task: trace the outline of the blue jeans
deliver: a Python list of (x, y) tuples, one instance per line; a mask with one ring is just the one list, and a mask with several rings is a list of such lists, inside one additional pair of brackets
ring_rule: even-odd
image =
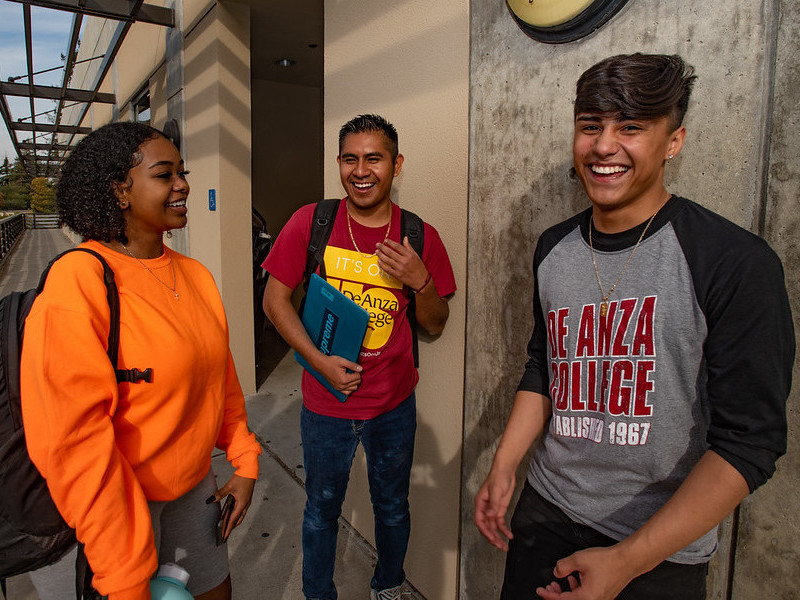
[(369, 420), (352, 420), (323, 416), (302, 408), (301, 429), (306, 475), (306, 501), (302, 532), (303, 558), (303, 594), (309, 599), (336, 600), (337, 594), (333, 579), (339, 518), (347, 487), (353, 459), (359, 442), (363, 445), (366, 457), (370, 494), (375, 520), (375, 535), (378, 560), (370, 587), (380, 590), (400, 585), (405, 579), (403, 565), (410, 533), (410, 518), (408, 496), (416, 427), (416, 402), (414, 393), (393, 410)]

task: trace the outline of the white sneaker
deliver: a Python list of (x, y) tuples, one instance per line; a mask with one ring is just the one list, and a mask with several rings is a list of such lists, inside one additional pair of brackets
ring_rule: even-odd
[(371, 589), (370, 594), (370, 600), (401, 600), (401, 586), (396, 586), (396, 587), (380, 590)]

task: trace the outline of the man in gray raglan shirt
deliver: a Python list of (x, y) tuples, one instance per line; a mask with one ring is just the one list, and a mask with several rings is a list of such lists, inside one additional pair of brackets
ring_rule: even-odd
[[(793, 325), (780, 261), (763, 240), (689, 200), (668, 194), (663, 182), (665, 164), (682, 150), (686, 132), (682, 124), (695, 76), (678, 56), (632, 54), (605, 59), (585, 72), (577, 83), (573, 164), (593, 207), (541, 234), (534, 257), (534, 331), (528, 347), (529, 359), (489, 474), (475, 500), (477, 526), (490, 543), (508, 552), (501, 600), (568, 597), (575, 600), (643, 599), (704, 600), (707, 565), (716, 548), (716, 525), (751, 492), (770, 477), (786, 447), (786, 405), (794, 356)], [(527, 480), (508, 529), (504, 518), (514, 490), (516, 466), (541, 434), (532, 454)]]

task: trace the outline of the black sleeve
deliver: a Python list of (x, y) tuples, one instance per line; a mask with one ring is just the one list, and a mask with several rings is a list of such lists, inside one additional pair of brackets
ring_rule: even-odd
[(542, 245), (540, 240), (534, 255), (534, 292), (533, 297), (534, 327), (533, 332), (527, 347), (528, 360), (517, 391), (530, 391), (549, 396), (549, 380), (548, 373), (546, 319), (543, 312), (539, 295), (539, 279), (537, 275), (537, 268), (541, 261)]
[(690, 266), (698, 299), (706, 317), (708, 331), (704, 351), (710, 418), (707, 440), (712, 450), (721, 456), (740, 472), (752, 492), (774, 473), (776, 459), (785, 453), (787, 432), (786, 403), (790, 388), (795, 346), (793, 323), (780, 260), (762, 239), (714, 215), (702, 213), (684, 221), (684, 227), (676, 222), (676, 231)]
[(528, 360), (517, 391), (532, 391), (549, 397), (549, 363), (547, 339), (547, 322), (540, 299), (539, 291), (541, 282), (538, 271), (540, 264), (565, 236), (579, 226), (582, 221), (587, 221), (591, 208), (578, 214), (567, 220), (544, 231), (538, 240), (534, 254), (533, 268), (534, 282), (533, 307), (534, 317), (534, 329), (527, 347)]

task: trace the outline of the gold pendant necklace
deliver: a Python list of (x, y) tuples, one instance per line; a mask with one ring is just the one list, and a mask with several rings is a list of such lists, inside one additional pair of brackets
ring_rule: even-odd
[[(348, 229), (351, 241), (356, 251), (360, 254), (365, 257), (370, 257), (374, 255), (374, 253), (365, 253), (360, 250), (357, 245), (352, 231), (351, 224), (351, 219), (349, 211), (346, 207)], [(389, 237), (391, 227), (392, 219), (392, 212), (390, 207), (390, 215), (385, 236), (383, 242), (384, 245)]]
[(634, 255), (644, 237), (648, 229), (658, 212), (657, 210), (649, 219), (636, 244), (630, 253), (624, 265), (611, 288), (606, 295), (603, 288), (600, 277), (598, 268), (596, 262), (592, 239), (593, 217), (590, 217), (589, 232), (589, 242), (592, 260), (599, 288), (603, 299), (601, 304), (600, 313), (600, 317), (606, 317), (608, 310), (608, 300), (620, 281), (627, 267)]
[(169, 263), (172, 271), (173, 283), (171, 287), (155, 274), (144, 262), (134, 255), (131, 252), (125, 244), (120, 244), (127, 254), (133, 258), (153, 276), (158, 282), (171, 291), (175, 299), (179, 299), (179, 294), (176, 290), (176, 275), (173, 262), (171, 257), (169, 257)]

